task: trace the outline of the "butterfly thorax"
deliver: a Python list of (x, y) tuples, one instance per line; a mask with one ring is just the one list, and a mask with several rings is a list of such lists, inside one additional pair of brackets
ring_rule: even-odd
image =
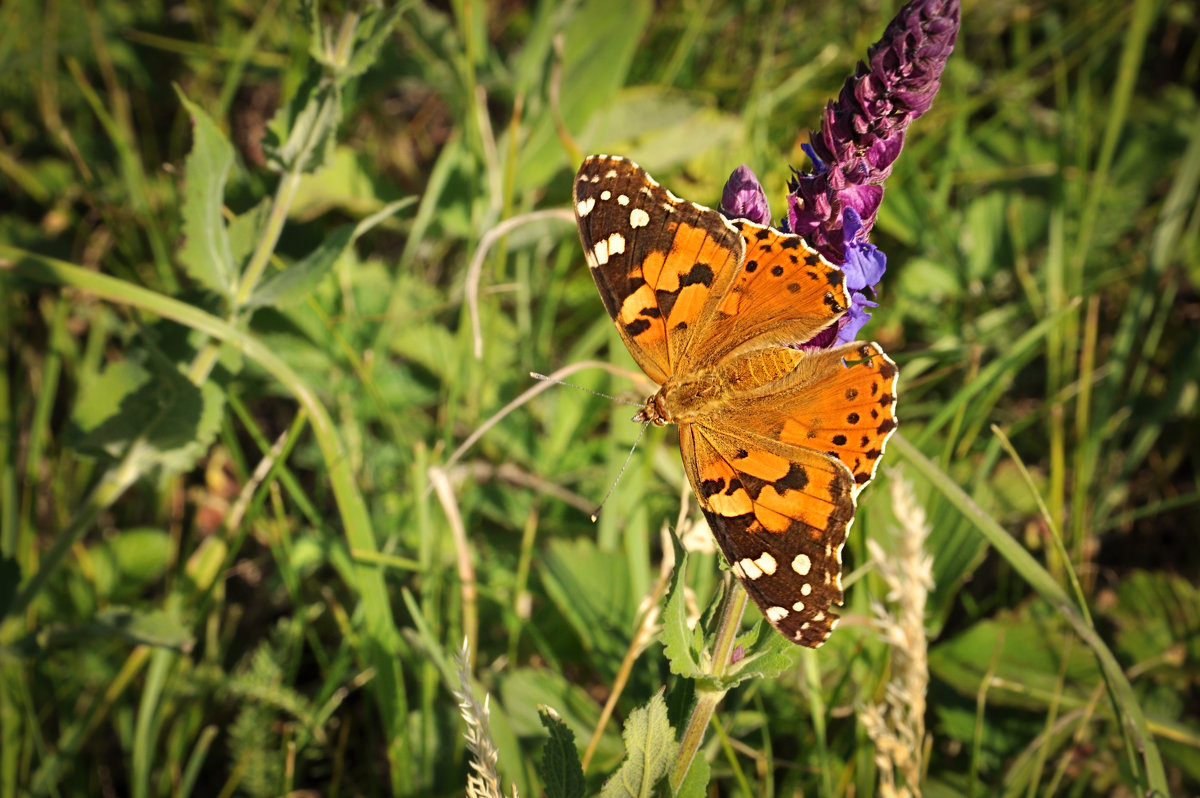
[(742, 354), (711, 368), (703, 368), (670, 377), (655, 394), (648, 398), (645, 405), (634, 419), (640, 422), (649, 422), (659, 426), (671, 423), (695, 423), (719, 413), (740, 396), (753, 392), (791, 373), (805, 356), (802, 351), (786, 347), (771, 347)]

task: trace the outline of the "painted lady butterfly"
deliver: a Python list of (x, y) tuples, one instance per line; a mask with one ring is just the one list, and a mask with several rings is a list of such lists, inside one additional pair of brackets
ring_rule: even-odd
[(829, 606), (843, 603), (841, 550), (855, 513), (857, 494), (874, 474), (886, 442), (895, 429), (896, 366), (876, 344), (857, 342), (828, 349), (801, 350), (788, 345), (807, 341), (846, 312), (849, 302), (842, 272), (798, 237), (742, 220), (728, 220), (718, 212), (674, 197), (631, 160), (598, 154), (584, 161), (574, 184), (574, 207), (584, 251), (600, 296), (635, 361), (661, 388), (647, 400), (635, 420), (678, 425), (683, 465), (724, 556), (762, 613), (779, 632), (803, 646), (818, 647), (827, 639), (837, 620)]

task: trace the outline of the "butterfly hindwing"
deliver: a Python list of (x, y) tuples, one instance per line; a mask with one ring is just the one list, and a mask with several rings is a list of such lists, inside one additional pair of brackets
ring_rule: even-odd
[(767, 620), (788, 639), (813, 648), (822, 644), (838, 620), (829, 607), (842, 604), (841, 551), (855, 511), (854, 484), (850, 472), (839, 460), (809, 449), (784, 445), (753, 435), (729, 434), (696, 424), (680, 428), (682, 458), (706, 518), (729, 565)]
[(877, 344), (856, 342), (835, 349), (805, 351), (790, 374), (764, 387), (761, 391), (743, 396), (729, 406), (727, 420), (734, 428), (750, 430), (763, 437), (789, 445), (806, 447), (838, 457), (851, 471), (858, 491), (873, 478), (887, 441), (896, 429), (895, 400), (898, 370)]

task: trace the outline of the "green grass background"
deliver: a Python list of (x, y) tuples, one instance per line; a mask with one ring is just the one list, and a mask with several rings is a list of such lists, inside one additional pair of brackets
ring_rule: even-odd
[[(394, 20), (368, 6), (319, 6), (316, 40), (305, 9), (292, 3), (9, 1), (0, 11), (0, 614), (0, 795), (463, 795), (469, 765), (455, 697), (454, 651), (469, 638), (477, 694), (488, 693), (501, 775), (524, 795), (541, 795), (539, 704), (556, 708), (582, 748), (595, 730), (660, 569), (662, 525), (676, 523), (684, 479), (670, 430), (649, 431), (595, 526), (586, 517), (616, 476), (636, 432), (627, 407), (562, 387), (531, 394), (528, 373), (581, 364), (572, 382), (638, 399), (645, 393), (592, 287), (573, 226), (567, 210), (571, 178), (583, 154), (602, 150), (632, 156), (677, 194), (712, 206), (733, 167), (751, 165), (780, 215), (788, 164), (806, 165), (799, 146), (899, 3), (747, 2), (402, 3)], [(1192, 2), (998, 2), (969, 2), (935, 107), (911, 127), (872, 237), (890, 256), (879, 307), (866, 331), (900, 364), (899, 433), (862, 505), (845, 555), (851, 578), (844, 621), (828, 644), (776, 678), (746, 681), (727, 695), (704, 747), (716, 795), (871, 795), (877, 787), (873, 748), (854, 712), (888, 680), (888, 650), (867, 622), (883, 585), (865, 569), (866, 541), (895, 526), (887, 483), (901, 474), (913, 482), (931, 523), (930, 676), (925, 795), (1078, 795), (1200, 792), (1200, 555), (1197, 403), (1200, 374), (1200, 45), (1200, 16)], [(262, 126), (305, 89), (322, 53), (352, 54), (312, 167), (276, 173), (263, 166)], [(620, 721), (665, 687), (671, 723), (681, 726), (691, 694), (655, 642), (638, 655), (587, 772), (594, 793), (623, 757)], [(192, 247), (202, 201), (230, 226), (233, 264), (264, 267), (262, 285), (336, 241), (327, 266), (250, 304), (226, 294)], [(704, 605), (722, 577), (716, 557), (692, 556), (687, 581)], [(235, 164), (225, 184), (217, 180), (221, 136), (231, 137)], [(215, 125), (194, 132), (184, 95)]]

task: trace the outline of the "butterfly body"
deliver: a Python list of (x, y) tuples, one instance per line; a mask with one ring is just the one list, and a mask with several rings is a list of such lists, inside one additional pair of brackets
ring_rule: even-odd
[(728, 409), (794, 371), (803, 355), (800, 351), (785, 347), (771, 347), (764, 350), (751, 351), (715, 368), (702, 368), (686, 374), (672, 376), (663, 384), (657, 393), (649, 397), (644, 408), (634, 419), (639, 422), (647, 421), (657, 425), (697, 423), (724, 415)]
[(827, 638), (836, 620), (829, 605), (842, 603), (841, 552), (861, 488), (871, 480), (887, 439), (894, 430), (895, 366), (876, 344), (858, 342), (829, 349), (795, 349), (841, 317), (850, 304), (842, 273), (799, 238), (743, 220), (728, 220), (716, 211), (676, 198), (631, 161), (611, 156), (591, 156), (582, 165), (575, 182), (575, 211), (585, 254), (605, 306), (638, 365), (661, 386), (634, 419), (659, 425), (678, 424), (683, 465), (722, 552), (752, 599), (775, 628), (795, 642), (816, 648)]

